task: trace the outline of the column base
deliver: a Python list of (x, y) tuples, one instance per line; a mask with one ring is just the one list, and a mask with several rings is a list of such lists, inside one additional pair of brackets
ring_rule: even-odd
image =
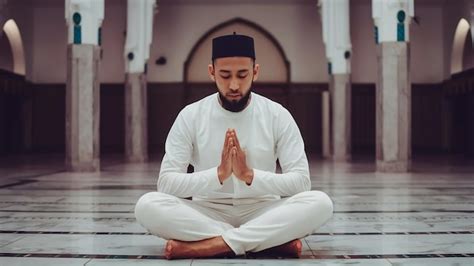
[(98, 159), (96, 159), (90, 162), (66, 162), (66, 168), (68, 171), (75, 172), (96, 172), (100, 171), (100, 160)]
[(399, 161), (387, 161), (389, 162), (377, 160), (376, 164), (376, 168), (377, 172), (399, 173), (408, 172), (411, 170), (411, 161), (407, 160)]
[(352, 158), (350, 154), (344, 154), (346, 155), (342, 155), (336, 156), (338, 155), (333, 155), (332, 158), (331, 158), (333, 162), (342, 162), (340, 163), (351, 162), (352, 160)]
[(148, 156), (142, 156), (134, 155), (136, 156), (126, 155), (126, 162), (129, 163), (143, 163), (148, 162)]

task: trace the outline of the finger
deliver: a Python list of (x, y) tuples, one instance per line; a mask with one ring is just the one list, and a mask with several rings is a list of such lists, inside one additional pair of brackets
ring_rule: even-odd
[(234, 167), (236, 166), (236, 159), (237, 155), (236, 157), (235, 147), (231, 149), (230, 155), (230, 159), (232, 163), (233, 166), (232, 167), (234, 171)]
[(234, 139), (230, 134), (228, 140), (227, 152), (229, 155), (233, 155), (231, 154), (232, 152), (232, 148), (236, 146), (235, 145)]
[(237, 148), (238, 151), (242, 151), (237, 135), (236, 131), (234, 129), (233, 134), (233, 139), (235, 144), (234, 144)]
[(229, 128), (225, 134), (224, 146), (223, 149), (224, 151), (227, 150), (228, 144), (228, 140), (230, 135), (229, 130)]

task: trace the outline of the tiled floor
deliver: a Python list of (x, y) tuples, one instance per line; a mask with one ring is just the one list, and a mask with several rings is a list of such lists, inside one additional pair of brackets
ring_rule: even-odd
[(154, 157), (149, 164), (123, 164), (119, 156), (109, 156), (102, 159), (102, 171), (98, 173), (71, 173), (64, 171), (62, 156), (38, 155), (18, 157), (0, 157), (0, 265), (178, 265), (336, 265), (345, 264), (368, 265), (474, 265), (474, 161), (449, 157), (428, 157), (414, 158), (412, 174), (386, 174), (374, 172), (374, 164), (370, 158), (359, 159), (350, 164), (335, 164), (315, 158), (310, 159), (313, 189), (328, 192), (335, 204), (335, 212), (331, 221), (320, 229), (318, 233), (305, 238), (302, 259), (256, 259), (241, 257), (235, 259), (189, 260), (165, 261), (163, 255), (164, 240), (150, 235), (135, 221), (133, 213), (134, 204), (142, 194), (155, 189), (160, 157)]

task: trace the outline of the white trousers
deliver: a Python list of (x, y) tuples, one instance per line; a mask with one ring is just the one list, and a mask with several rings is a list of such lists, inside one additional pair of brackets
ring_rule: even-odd
[(135, 215), (138, 222), (152, 234), (167, 239), (172, 239), (184, 241), (196, 241), (214, 237), (221, 236), (235, 254), (240, 255), (250, 252), (256, 252), (288, 242), (292, 240), (302, 238), (314, 232), (332, 217), (333, 205), (331, 199), (322, 191), (306, 191), (284, 199), (259, 202), (251, 204), (231, 205), (189, 200), (158, 192), (151, 192), (142, 196), (137, 203), (135, 209)]

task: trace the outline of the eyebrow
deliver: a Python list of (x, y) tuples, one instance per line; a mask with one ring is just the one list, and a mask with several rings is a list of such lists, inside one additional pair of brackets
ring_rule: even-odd
[[(239, 74), (247, 72), (249, 72), (249, 71), (248, 69), (244, 69), (242, 70), (238, 70), (237, 73)], [(220, 73), (225, 73), (225, 74), (229, 73), (229, 74), (233, 71), (227, 70), (219, 70)]]

